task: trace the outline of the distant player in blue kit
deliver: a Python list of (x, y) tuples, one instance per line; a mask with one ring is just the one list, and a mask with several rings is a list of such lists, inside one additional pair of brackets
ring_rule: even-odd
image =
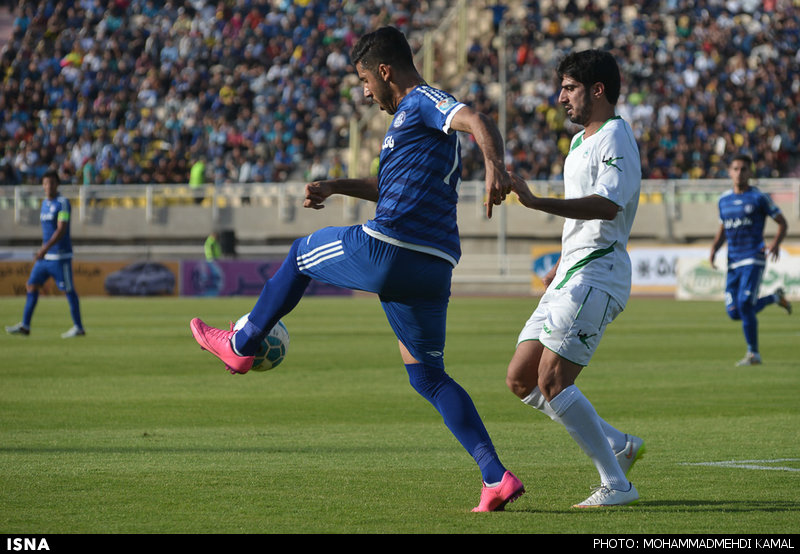
[(525, 492), (522, 483), (501, 464), (491, 440), (469, 395), (445, 372), (444, 355), (446, 320), (452, 272), (461, 255), (456, 210), (461, 172), (461, 155), (456, 131), (471, 133), (484, 154), (488, 217), (510, 190), (510, 178), (503, 165), (504, 147), (498, 128), (488, 117), (455, 100), (451, 95), (427, 85), (414, 67), (412, 52), (403, 34), (393, 27), (384, 27), (362, 37), (352, 49), (351, 60), (362, 83), (364, 95), (393, 117), (383, 142), (377, 178), (327, 180), (307, 184), (304, 207), (320, 210), (329, 196), (339, 194), (377, 202), (375, 217), (362, 225), (325, 228), (294, 242), (286, 260), (264, 287), (244, 327), (237, 332), (214, 329), (195, 317), (189, 326), (199, 345), (221, 359), (231, 373), (246, 373), (252, 366), (254, 353), (269, 330), (298, 304), (311, 278), (346, 288), (377, 293), (395, 335), (412, 387), (437, 408), (448, 428), (479, 465), (484, 483), (479, 504), (473, 511), (498, 511)]
[[(768, 196), (749, 184), (752, 162), (748, 155), (739, 155), (734, 158), (729, 167), (729, 174), (733, 183), (733, 189), (723, 194), (719, 201), (719, 215), (721, 223), (712, 245), (710, 259), (712, 267), (717, 253), (724, 243), (728, 242), (727, 255), (726, 307), (730, 319), (741, 320), (747, 348), (746, 356), (736, 365), (744, 366), (762, 363), (758, 342), (758, 326), (756, 314), (768, 305), (776, 303), (791, 314), (791, 305), (785, 297), (783, 289), (779, 288), (772, 294), (759, 298), (759, 292), (768, 254), (773, 261), (779, 258), (780, 245), (787, 233), (787, 223), (780, 210)], [(769, 247), (765, 247), (764, 230), (767, 217), (774, 219), (778, 226), (778, 232)]]
[(5, 328), (9, 334), (29, 335), (32, 317), (41, 288), (51, 276), (54, 280), (57, 287), (64, 292), (68, 301), (73, 322), (73, 328), (62, 334), (62, 338), (69, 338), (86, 335), (82, 323), (78, 296), (74, 288), (72, 266), (73, 253), (70, 232), (71, 207), (68, 198), (58, 195), (59, 178), (57, 173), (53, 171), (45, 174), (42, 183), (45, 194), (40, 213), (44, 242), (36, 254), (36, 261), (26, 286), (26, 303), (24, 309), (22, 322)]

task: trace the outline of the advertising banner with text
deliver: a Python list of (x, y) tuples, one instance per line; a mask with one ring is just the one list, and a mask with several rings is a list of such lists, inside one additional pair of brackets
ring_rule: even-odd
[[(701, 246), (687, 245), (631, 245), (628, 250), (632, 266), (632, 294), (646, 294), (675, 295), (681, 299), (719, 296), (724, 289), (725, 264), (726, 252), (724, 248), (718, 253), (715, 261), (718, 269), (713, 271), (708, 260), (710, 251), (710, 244)], [(778, 283), (785, 288), (789, 296), (800, 296), (800, 277), (793, 268), (800, 259), (800, 245), (784, 245), (779, 262), (768, 264), (764, 277), (764, 287), (778, 288)], [(561, 245), (554, 244), (532, 247), (531, 289), (534, 294), (541, 294), (544, 290), (542, 279), (558, 260)], [(679, 292), (679, 277), (683, 284)], [(713, 293), (707, 292), (715, 288), (720, 289)]]
[[(223, 260), (209, 262), (202, 260), (186, 260), (181, 263), (182, 289), (182, 295), (189, 296), (259, 296), (265, 282), (277, 271), (283, 261)], [(306, 290), (305, 295), (349, 295), (351, 291), (316, 281), (312, 281)]]
[[(179, 273), (179, 262), (156, 263), (144, 262), (139, 263), (73, 260), (72, 265), (75, 290), (82, 296), (140, 296), (163, 295), (176, 296), (179, 291), (178, 277)], [(8, 261), (0, 262), (0, 296), (24, 296), (26, 292), (26, 284), (34, 264), (33, 260), (28, 261)], [(53, 280), (49, 279), (44, 285), (42, 292), (44, 295), (61, 294)]]
[[(676, 298), (682, 300), (724, 300), (726, 281), (725, 250), (719, 252), (715, 262), (716, 268), (712, 268), (708, 260), (700, 260), (692, 258), (681, 258), (678, 263), (678, 285), (676, 291)], [(764, 270), (759, 296), (770, 294), (779, 288), (783, 288), (787, 297), (794, 299), (800, 298), (800, 256), (791, 254), (787, 251), (783, 253), (777, 261), (768, 260)]]
[[(226, 260), (210, 263), (203, 260), (190, 260), (166, 262), (85, 261), (73, 260), (73, 276), (76, 290), (80, 296), (258, 296), (264, 284), (280, 266), (281, 261)], [(34, 264), (33, 260), (27, 261), (0, 261), (0, 296), (25, 296), (26, 284)], [(312, 280), (305, 295), (350, 295), (351, 291)], [(44, 285), (42, 293), (46, 295), (62, 294), (50, 278)]]

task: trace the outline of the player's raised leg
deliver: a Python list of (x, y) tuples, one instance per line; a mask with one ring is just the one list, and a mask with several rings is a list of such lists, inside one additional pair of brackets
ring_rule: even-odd
[(227, 370), (234, 374), (246, 373), (252, 368), (255, 354), (264, 338), (279, 320), (293, 309), (302, 297), (310, 279), (299, 272), (296, 259), (298, 241), (295, 241), (287, 257), (277, 272), (266, 282), (258, 299), (248, 318), (248, 322), (237, 333), (233, 329), (233, 325), (227, 330), (211, 327), (198, 318), (191, 319), (190, 326), (193, 336), (203, 349), (212, 353), (224, 363)]

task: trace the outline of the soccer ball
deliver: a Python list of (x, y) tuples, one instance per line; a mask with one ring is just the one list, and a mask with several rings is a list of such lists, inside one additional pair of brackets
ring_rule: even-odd
[[(280, 320), (271, 330), (263, 341), (258, 351), (255, 355), (255, 359), (251, 371), (266, 371), (277, 367), (284, 359), (287, 353), (290, 340), (289, 334), (287, 328)], [(241, 317), (235, 324), (233, 330), (237, 331), (245, 325), (248, 319), (249, 313)]]

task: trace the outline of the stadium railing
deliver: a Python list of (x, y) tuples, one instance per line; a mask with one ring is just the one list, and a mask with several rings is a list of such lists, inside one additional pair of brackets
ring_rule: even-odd
[[(194, 225), (210, 228), (256, 213), (273, 226), (296, 223), (302, 205), (304, 182), (208, 185), (193, 189), (187, 184), (161, 185), (152, 184), (130, 185), (62, 185), (58, 191), (72, 201), (73, 221), (90, 228), (102, 214), (130, 212), (125, 218), (143, 227), (163, 225), (165, 221), (176, 214), (189, 214)], [(720, 194), (730, 188), (729, 180), (644, 180), (637, 220), (652, 218), (651, 225), (671, 225), (692, 223), (698, 217), (713, 234), (716, 220), (716, 202)], [(42, 193), (40, 185), (0, 186), (0, 225), (6, 240), (12, 240), (24, 228), (38, 228), (38, 210)], [(790, 234), (800, 232), (791, 222), (800, 220), (800, 179), (759, 179), (752, 183), (771, 196), (790, 221)], [(484, 208), (484, 184), (480, 181), (466, 181), (461, 184), (459, 209), (480, 224)], [(369, 210), (359, 208), (364, 201), (346, 202), (331, 198), (328, 218), (334, 216), (346, 223), (364, 219)], [(537, 195), (555, 197), (563, 196), (563, 185), (558, 181), (533, 181), (529, 184)], [(653, 235), (663, 239), (670, 239), (670, 229), (654, 230)], [(512, 207), (519, 202), (512, 194), (506, 204)], [(340, 203), (344, 212), (336, 211)], [(470, 229), (461, 229), (468, 234)]]

